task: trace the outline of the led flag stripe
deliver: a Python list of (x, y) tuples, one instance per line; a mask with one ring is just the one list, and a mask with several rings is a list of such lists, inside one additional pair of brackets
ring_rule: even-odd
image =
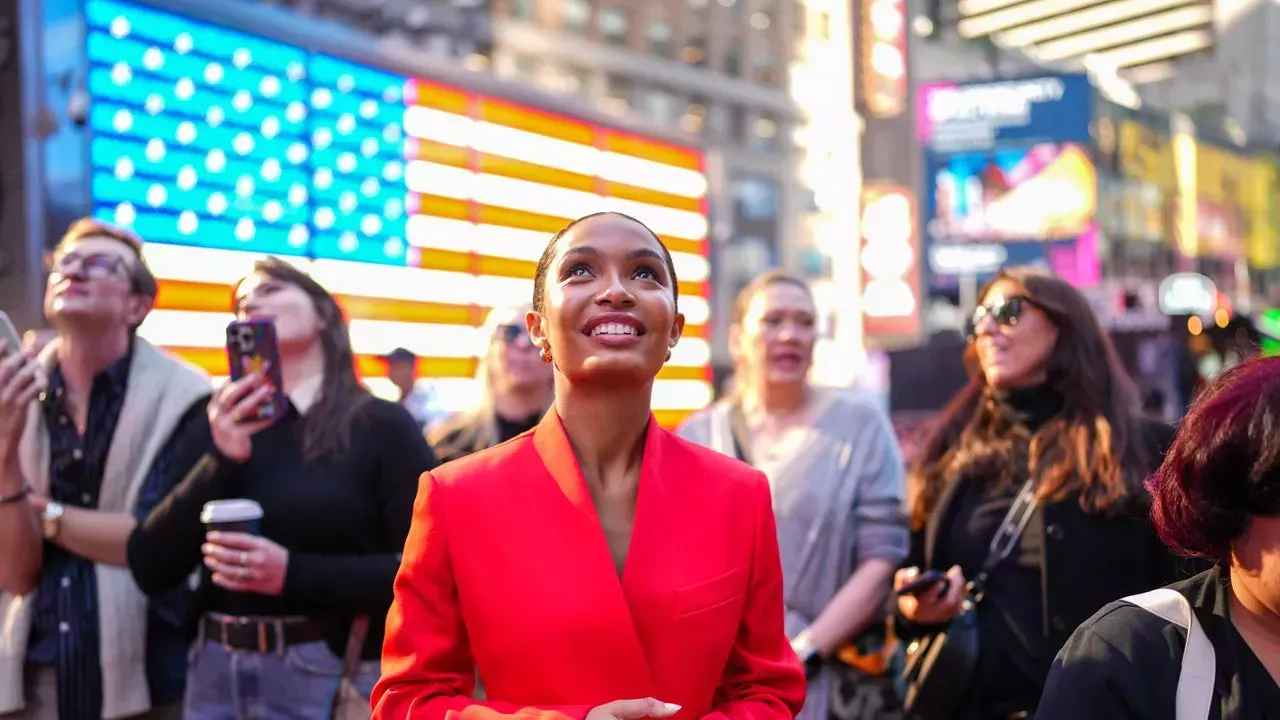
[(145, 256), (162, 282), (156, 308), (140, 330), (141, 335), (202, 366), (218, 379), (228, 373), (223, 345), (233, 286), (261, 256), (277, 255), (297, 263), (338, 296), (350, 320), (350, 333), (362, 375), (376, 394), (395, 396), (379, 356), (399, 346), (419, 354), (421, 370), (451, 410), (471, 409), (479, 400), (474, 367), (489, 345), (478, 329), (489, 309), (529, 303), (534, 266), (550, 234), (580, 215), (611, 209), (637, 216), (661, 235), (672, 252), (688, 327), (654, 389), (654, 408), (667, 426), (711, 402), (706, 177), (700, 152), (419, 78), (408, 78), (281, 43), (115, 0), (87, 0), (92, 192), (97, 216), (132, 228), (148, 241)]

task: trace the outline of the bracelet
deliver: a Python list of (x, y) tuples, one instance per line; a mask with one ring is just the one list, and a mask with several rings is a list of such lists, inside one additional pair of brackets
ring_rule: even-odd
[(32, 489), (30, 485), (26, 485), (18, 492), (9, 496), (0, 497), (0, 505), (5, 505), (14, 503), (23, 500), (31, 493)]

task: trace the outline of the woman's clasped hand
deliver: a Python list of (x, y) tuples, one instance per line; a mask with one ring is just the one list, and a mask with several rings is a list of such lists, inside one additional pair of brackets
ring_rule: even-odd
[(236, 592), (249, 592), (277, 597), (283, 593), (289, 558), (289, 550), (266, 538), (237, 532), (211, 532), (206, 537), (207, 541), (202, 547), (205, 565), (211, 570), (213, 582), (224, 589)]
[[(917, 594), (899, 594), (897, 600), (899, 614), (909, 622), (919, 625), (931, 625), (949, 623), (961, 610), (966, 592), (966, 581), (960, 566), (953, 566), (946, 573), (946, 583), (936, 583), (931, 587)], [(919, 569), (915, 567), (899, 569), (894, 576), (894, 589), (898, 590), (908, 585), (918, 577)]]
[(642, 720), (646, 718), (668, 718), (680, 711), (681, 705), (663, 702), (653, 698), (642, 698), (640, 699), (620, 700), (596, 707), (587, 714), (586, 720)]

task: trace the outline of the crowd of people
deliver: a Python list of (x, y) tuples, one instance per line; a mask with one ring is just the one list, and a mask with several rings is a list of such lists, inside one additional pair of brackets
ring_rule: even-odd
[[(804, 280), (774, 270), (742, 289), (732, 319), (733, 390), (671, 432), (659, 426), (649, 406), (653, 383), (684, 332), (675, 267), (659, 237), (634, 218), (607, 212), (575, 220), (547, 242), (528, 307), (493, 309), (481, 331), (489, 342), (477, 370), (482, 402), (451, 418), (415, 379), (415, 356), (400, 349), (384, 357), (401, 402), (378, 400), (361, 384), (341, 308), (327, 289), (290, 264), (266, 258), (232, 288), (236, 318), (273, 324), (281, 373), (249, 373), (215, 389), (205, 374), (137, 336), (158, 292), (135, 234), (92, 219), (74, 224), (52, 252), (44, 308), (52, 332), (0, 344), (0, 717), (9, 720), (225, 719), (618, 720), (677, 717), (722, 720), (976, 720), (1084, 718), (1280, 719), (1280, 358), (1247, 360), (1215, 380), (1177, 426), (1146, 419), (1136, 390), (1083, 295), (1048, 271), (1007, 267), (982, 288), (968, 328), (968, 382), (907, 460), (877, 398), (810, 383), (818, 310)], [(282, 413), (262, 415), (271, 398), (282, 398)]]

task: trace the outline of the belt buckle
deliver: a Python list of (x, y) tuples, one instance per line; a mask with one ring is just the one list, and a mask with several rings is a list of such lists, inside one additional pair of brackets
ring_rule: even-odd
[(267, 654), (268, 650), (268, 644), (267, 627), (265, 622), (260, 620), (255, 622), (257, 629), (258, 651), (262, 654)]
[(223, 615), (217, 619), (220, 633), (220, 641), (223, 649), (229, 654), (233, 651), (229, 641), (229, 625), (231, 620), (230, 616)]

